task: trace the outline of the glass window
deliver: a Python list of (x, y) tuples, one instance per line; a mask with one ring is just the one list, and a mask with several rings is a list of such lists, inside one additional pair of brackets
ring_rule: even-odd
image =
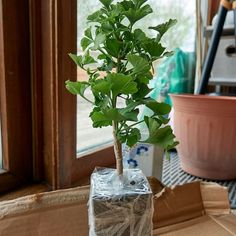
[[(96, 129), (92, 127), (92, 122), (89, 117), (89, 115), (92, 110), (92, 105), (83, 99), (79, 95), (77, 98), (77, 153), (80, 155), (97, 149), (106, 146), (112, 142), (112, 127), (107, 127), (102, 129), (96, 128)], [(101, 3), (97, 0), (88, 0), (86, 1), (77, 1), (77, 50), (78, 54), (82, 52), (80, 46), (80, 42), (83, 36), (83, 33), (86, 28), (87, 16), (93, 12), (101, 6)], [(80, 81), (84, 81), (88, 80), (86, 72), (79, 68), (78, 67), (77, 74), (77, 79)], [(85, 95), (92, 101), (92, 94), (90, 90), (86, 90)]]

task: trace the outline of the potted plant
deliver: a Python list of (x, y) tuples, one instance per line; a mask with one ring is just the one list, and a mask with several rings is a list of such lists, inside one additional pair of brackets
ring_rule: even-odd
[[(148, 0), (124, 0), (113, 4), (113, 0), (100, 0), (103, 7), (87, 17), (90, 26), (84, 32), (84, 37), (81, 41), (81, 46), (84, 52), (82, 55), (69, 54), (73, 61), (88, 74), (88, 82), (79, 82), (66, 81), (66, 88), (74, 95), (79, 95), (93, 105), (93, 109), (90, 114), (94, 128), (113, 126), (114, 148), (117, 171), (106, 169), (99, 170), (91, 176), (91, 189), (89, 205), (90, 225), (90, 235), (151, 235), (152, 225), (152, 201), (151, 192), (146, 178), (137, 170), (123, 171), (122, 144), (124, 143), (130, 147), (139, 142), (159, 145), (167, 151), (177, 145), (174, 135), (166, 117), (170, 111), (169, 105), (155, 101), (149, 97), (150, 89), (148, 85), (153, 76), (153, 68), (152, 63), (158, 59), (172, 54), (172, 52), (167, 52), (160, 42), (161, 38), (170, 27), (177, 22), (171, 19), (166, 23), (151, 27), (148, 29), (156, 31), (156, 37), (150, 38), (140, 29), (135, 28), (135, 23), (152, 12), (150, 5), (144, 3)], [(146, 116), (141, 120), (137, 119), (143, 105), (152, 111), (152, 115)], [(139, 127), (139, 123), (145, 123), (148, 131), (148, 137), (143, 139)], [(84, 93), (86, 89), (91, 89), (94, 100), (87, 99)], [(119, 108), (117, 105), (118, 100), (123, 100), (124, 106)], [(97, 55), (93, 56), (94, 51)]]

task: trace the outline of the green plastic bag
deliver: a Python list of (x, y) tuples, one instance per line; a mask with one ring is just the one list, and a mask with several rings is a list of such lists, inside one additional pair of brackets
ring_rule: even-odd
[(169, 93), (176, 93), (174, 94), (183, 93), (193, 93), (194, 89), (195, 65), (195, 52), (184, 52), (178, 48), (174, 51), (174, 55), (164, 60), (161, 64), (157, 66), (157, 76), (151, 81), (150, 86), (155, 89), (151, 92), (151, 97), (156, 100), (168, 103), (169, 105), (173, 105), (170, 98)]

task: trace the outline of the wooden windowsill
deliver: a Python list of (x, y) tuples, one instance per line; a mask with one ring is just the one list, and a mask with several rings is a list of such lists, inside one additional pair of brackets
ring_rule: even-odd
[(10, 200), (21, 197), (28, 195), (44, 192), (50, 191), (51, 190), (46, 184), (42, 183), (38, 184), (33, 184), (25, 186), (22, 187), (13, 191), (5, 193), (0, 195), (0, 201)]

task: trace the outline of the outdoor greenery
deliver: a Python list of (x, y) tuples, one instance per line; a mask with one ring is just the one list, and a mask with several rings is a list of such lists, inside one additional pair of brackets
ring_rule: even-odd
[[(139, 28), (134, 27), (136, 23), (153, 12), (150, 5), (145, 3), (148, 0), (124, 0), (114, 4), (112, 0), (100, 0), (102, 7), (87, 17), (87, 21), (92, 25), (84, 31), (84, 36), (81, 41), (81, 46), (84, 53), (80, 55), (69, 54), (73, 61), (81, 68), (87, 72), (89, 78), (87, 82), (79, 82), (66, 81), (66, 88), (74, 95), (79, 95), (93, 105), (93, 109), (90, 114), (94, 128), (109, 126), (113, 126), (114, 147), (117, 163), (118, 175), (123, 173), (121, 144), (124, 143), (131, 147), (138, 142), (149, 143), (158, 145), (162, 147), (167, 151), (177, 145), (174, 135), (166, 117), (170, 111), (170, 106), (164, 103), (160, 103), (149, 97), (151, 90), (148, 86), (149, 82), (153, 77), (153, 62), (163, 57), (172, 55), (172, 52), (168, 52), (162, 45), (160, 41), (168, 29), (175, 25), (176, 20), (171, 19), (164, 23), (156, 26), (151, 26), (148, 28), (156, 33), (154, 38), (149, 37)], [(151, 116), (146, 116), (141, 120), (138, 119), (141, 110), (140, 106), (145, 106), (153, 112)], [(143, 139), (139, 127), (139, 123), (145, 123), (149, 134), (147, 138)], [(84, 94), (86, 89), (91, 89), (95, 100), (89, 100)], [(125, 101), (123, 107), (118, 107), (117, 103), (120, 98)], [(92, 56), (94, 51), (98, 52), (96, 57)]]

